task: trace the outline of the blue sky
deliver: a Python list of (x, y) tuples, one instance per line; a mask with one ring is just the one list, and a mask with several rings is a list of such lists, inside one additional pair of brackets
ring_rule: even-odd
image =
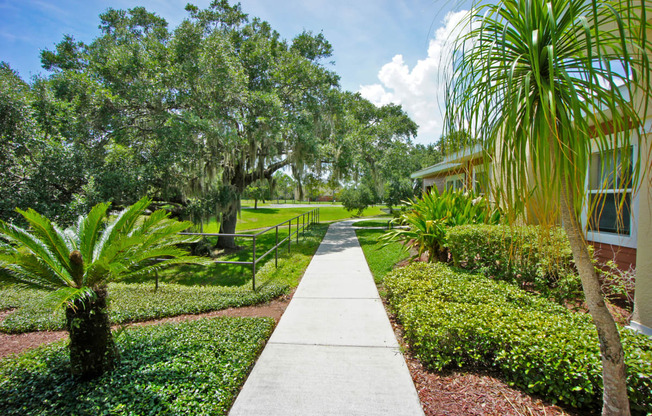
[[(424, 143), (435, 141), (441, 132), (441, 115), (439, 111), (438, 94), (441, 90), (437, 75), (445, 44), (444, 40), (461, 14), (452, 12), (454, 3), (460, 9), (459, 2), (427, 0), (241, 0), (242, 8), (247, 13), (267, 21), (285, 38), (290, 39), (305, 29), (323, 33), (334, 47), (334, 70), (340, 75), (343, 89), (358, 91), (377, 105), (392, 102), (402, 104), (406, 110), (421, 127), (417, 141)], [(99, 14), (109, 7), (125, 9), (143, 6), (165, 18), (173, 29), (187, 14), (183, 8), (189, 0), (117, 0), (111, 1), (89, 0), (84, 1), (64, 0), (0, 0), (0, 60), (7, 61), (25, 80), (41, 72), (39, 53), (41, 49), (52, 49), (67, 33), (84, 42), (89, 42), (98, 35)], [(210, 1), (190, 1), (200, 7), (206, 7)]]

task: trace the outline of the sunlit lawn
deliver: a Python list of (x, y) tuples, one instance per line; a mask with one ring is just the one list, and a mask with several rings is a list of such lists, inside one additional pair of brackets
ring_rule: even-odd
[(394, 269), (395, 264), (409, 257), (409, 253), (405, 246), (397, 241), (386, 245), (379, 241), (380, 237), (385, 234), (385, 230), (371, 229), (357, 229), (356, 233), (375, 281), (379, 284), (383, 282), (385, 275)]
[[(236, 232), (242, 232), (248, 230), (270, 227), (317, 208), (259, 208), (258, 209), (246, 208), (241, 210), (241, 214), (236, 227)], [(345, 210), (342, 206), (324, 205), (319, 205), (320, 218), (320, 222), (330, 222), (352, 218), (353, 213)], [(388, 215), (380, 209), (385, 206), (374, 206), (367, 209), (363, 212), (362, 217), (374, 217)], [(215, 220), (204, 226), (204, 233), (217, 233), (219, 230), (219, 224)], [(293, 222), (293, 229), (296, 224), (296, 219)], [(283, 227), (288, 228), (287, 223)], [(308, 215), (305, 220), (308, 221)]]

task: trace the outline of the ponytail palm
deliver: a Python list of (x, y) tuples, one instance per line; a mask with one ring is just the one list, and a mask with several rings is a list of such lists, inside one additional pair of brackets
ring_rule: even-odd
[(70, 354), (73, 374), (86, 378), (94, 377), (112, 368), (117, 358), (117, 352), (111, 336), (106, 300), (106, 286), (108, 282), (134, 276), (148, 275), (159, 269), (175, 264), (200, 261), (179, 248), (177, 244), (190, 242), (193, 238), (177, 234), (189, 227), (191, 223), (168, 219), (169, 214), (159, 210), (145, 217), (144, 213), (150, 202), (146, 197), (114, 216), (108, 216), (109, 203), (96, 205), (87, 216), (80, 216), (76, 224), (64, 230), (33, 210), (18, 211), (29, 225), (28, 230), (0, 221), (0, 280), (51, 292), (49, 297), (66, 310), (67, 329), (70, 335)]
[[(581, 277), (586, 301), (597, 328), (601, 346), (604, 385), (603, 414), (629, 414), (623, 357), (618, 331), (601, 295), (599, 283), (588, 252), (581, 217), (582, 208), (586, 208), (585, 181), (592, 150), (599, 152), (603, 161), (616, 161), (618, 150), (629, 147), (631, 141), (644, 134), (644, 120), (650, 95), (648, 54), (651, 48), (646, 36), (648, 11), (644, 3), (570, 0), (504, 0), (495, 5), (482, 6), (471, 14), (455, 44), (452, 75), (447, 98), (449, 129), (469, 129), (496, 163), (494, 169), (498, 172), (492, 185), (495, 197), (511, 213), (525, 211), (541, 222), (550, 224), (561, 218), (571, 243), (575, 262)], [(632, 176), (635, 184), (643, 170), (635, 163)], [(624, 166), (632, 160), (622, 160)]]

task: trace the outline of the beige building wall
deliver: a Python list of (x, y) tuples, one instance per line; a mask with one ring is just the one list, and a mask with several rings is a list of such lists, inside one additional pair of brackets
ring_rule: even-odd
[(647, 167), (646, 175), (642, 178), (639, 193), (638, 235), (637, 244), (635, 295), (635, 306), (631, 326), (652, 335), (652, 192), (651, 188), (652, 174), (649, 170), (652, 166), (652, 159), (650, 152), (652, 141), (652, 133), (641, 139), (640, 146), (641, 167)]

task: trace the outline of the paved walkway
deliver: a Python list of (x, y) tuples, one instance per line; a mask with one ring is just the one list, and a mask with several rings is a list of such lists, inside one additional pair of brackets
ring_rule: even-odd
[(404, 360), (350, 221), (332, 224), (307, 270), (293, 298), (266, 346), (230, 412), (230, 416), (271, 415), (393, 415), (423, 415), (417, 393)]

